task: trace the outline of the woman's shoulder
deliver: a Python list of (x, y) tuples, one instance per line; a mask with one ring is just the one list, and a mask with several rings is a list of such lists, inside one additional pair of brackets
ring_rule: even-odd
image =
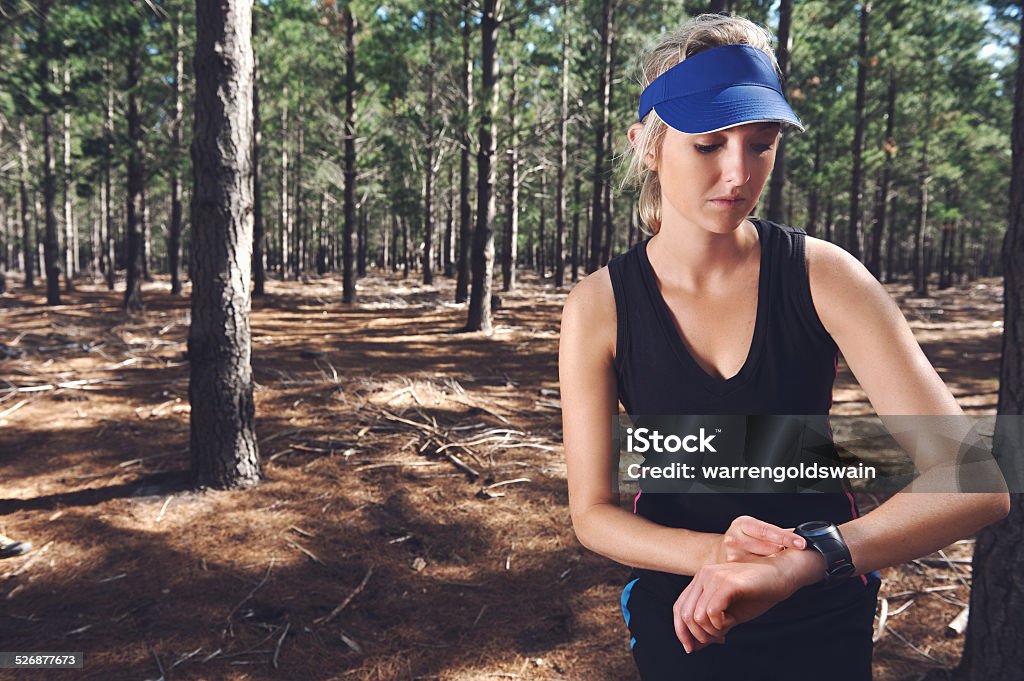
[(566, 299), (565, 306), (566, 311), (570, 309), (591, 313), (597, 313), (610, 308), (614, 316), (614, 295), (609, 268), (608, 266), (604, 266), (584, 277), (572, 288)]
[(601, 343), (608, 342), (609, 348), (614, 348), (616, 328), (616, 313), (615, 298), (608, 266), (604, 266), (579, 281), (569, 293), (564, 304), (562, 320), (562, 332), (577, 332), (592, 341)]
[(830, 333), (872, 308), (877, 309), (887, 305), (888, 294), (877, 280), (861, 262), (842, 247), (818, 238), (807, 236), (805, 243), (808, 279), (813, 304), (821, 320)]

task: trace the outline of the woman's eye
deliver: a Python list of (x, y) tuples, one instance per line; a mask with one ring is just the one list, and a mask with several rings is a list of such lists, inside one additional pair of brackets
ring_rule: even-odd
[[(708, 154), (712, 153), (722, 146), (721, 144), (706, 144), (708, 145), (696, 144), (695, 149), (702, 154)], [(772, 142), (768, 144), (755, 144), (751, 145), (752, 150), (758, 154), (762, 154), (766, 153), (772, 149), (774, 145)]]

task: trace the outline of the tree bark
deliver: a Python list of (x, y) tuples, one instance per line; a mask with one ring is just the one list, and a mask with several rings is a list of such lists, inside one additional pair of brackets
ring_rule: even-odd
[(454, 225), (454, 169), (450, 164), (448, 179), (448, 188), (446, 192), (447, 200), (446, 225), (445, 232), (443, 260), (444, 276), (451, 278), (454, 274), (454, 248), (455, 244)]
[(539, 174), (540, 189), (536, 201), (539, 212), (539, 216), (536, 247), (537, 249), (536, 268), (539, 279), (543, 280), (546, 274), (547, 266), (545, 233), (546, 229), (546, 209), (547, 205), (546, 196), (546, 173), (543, 168)]
[(43, 187), (45, 229), (44, 236), (44, 257), (47, 286), (47, 303), (52, 306), (61, 304), (60, 289), (60, 276), (61, 272), (57, 234), (57, 223), (55, 211), (55, 205), (57, 188), (56, 183), (55, 160), (53, 152), (51, 122), (50, 114), (44, 111), (42, 118), (44, 150), (44, 164)]
[(34, 264), (36, 249), (34, 235), (33, 214), (29, 197), (28, 184), (29, 173), (28, 162), (28, 134), (24, 121), (19, 121), (19, 190), (23, 236), (22, 240), (24, 281), (25, 287), (30, 289), (35, 287), (34, 276), (35, 271)]
[(562, 0), (562, 33), (560, 79), (559, 141), (559, 160), (556, 179), (556, 235), (554, 248), (555, 288), (561, 288), (564, 284), (565, 254), (566, 210), (566, 176), (568, 164), (568, 80), (569, 58), (569, 15), (570, 9), (569, 0)]
[(580, 225), (582, 206), (582, 179), (580, 174), (577, 170), (574, 177), (574, 206), (573, 221), (571, 239), (571, 282), (578, 282), (580, 252)]
[[(44, 221), (45, 228), (43, 240), (45, 273), (47, 285), (47, 304), (52, 305), (60, 304), (60, 268), (55, 207), (57, 188), (51, 117), (53, 105), (52, 98), (45, 88), (42, 99), (42, 124), (44, 159), (42, 183), (43, 183)], [(52, 84), (49, 56), (52, 47), (49, 32), (49, 13), (51, 4), (49, 0), (38, 3), (36, 8), (40, 18), (38, 44), (42, 54), (39, 63), (38, 76), (40, 85)]]
[(887, 114), (885, 139), (883, 145), (884, 158), (882, 174), (877, 190), (874, 220), (871, 243), (871, 252), (868, 262), (868, 268), (880, 281), (888, 281), (888, 271), (883, 275), (881, 268), (881, 246), (885, 231), (885, 227), (889, 197), (889, 187), (896, 146), (894, 136), (895, 115), (896, 111), (897, 81), (894, 75), (890, 75), (887, 102)]
[(473, 60), (470, 49), (472, 25), (472, 8), (475, 0), (466, 0), (463, 9), (463, 31), (462, 38), (463, 56), (462, 83), (465, 106), (461, 121), (460, 178), (460, 219), (457, 266), (457, 277), (455, 303), (462, 303), (468, 299), (469, 285), (469, 253), (472, 239), (470, 189), (471, 122), (473, 114)]
[(192, 153), (195, 179), (191, 206), (193, 231), (192, 314), (188, 343), (190, 368), (191, 438), (192, 470), (198, 485), (226, 488), (245, 487), (258, 483), (261, 473), (255, 429), (249, 316), (252, 243), (252, 93), (251, 0), (225, 0), (215, 3), (196, 0), (197, 31), (195, 57), (195, 123)]
[(519, 218), (519, 192), (520, 188), (519, 167), (518, 113), (519, 106), (518, 97), (518, 59), (516, 55), (515, 32), (514, 25), (509, 26), (510, 63), (511, 71), (508, 77), (510, 87), (509, 104), (509, 137), (507, 154), (507, 181), (504, 244), (502, 255), (502, 276), (503, 280), (502, 291), (507, 292), (513, 290), (516, 285), (516, 279)]
[(182, 10), (178, 15), (175, 32), (175, 72), (174, 95), (174, 117), (172, 122), (171, 165), (171, 216), (168, 249), (168, 266), (171, 277), (171, 295), (179, 295), (182, 290), (180, 271), (182, 216), (181, 148), (182, 144), (181, 130), (183, 123), (183, 85), (184, 59)]
[(290, 261), (290, 252), (292, 245), (290, 239), (290, 222), (288, 176), (289, 172), (288, 141), (289, 136), (288, 123), (288, 89), (286, 84), (283, 89), (283, 104), (281, 116), (281, 159), (279, 205), (279, 232), (278, 236), (279, 244), (279, 270), (282, 280), (288, 280), (288, 265)]
[(491, 296), (494, 255), (493, 225), (495, 213), (494, 178), (494, 158), (496, 151), (496, 135), (495, 116), (498, 100), (498, 81), (499, 71), (497, 57), (498, 37), (502, 0), (483, 0), (483, 14), (481, 22), (481, 57), (482, 89), (479, 125), (479, 135), (477, 195), (477, 217), (472, 246), (472, 279), (466, 331), (481, 331), (488, 335), (492, 333)]
[(356, 85), (355, 18), (347, 5), (341, 10), (345, 33), (346, 85), (345, 113), (344, 170), (344, 188), (343, 209), (344, 213), (343, 236), (343, 302), (347, 304), (355, 303), (356, 297), (355, 264), (354, 242), (356, 237), (355, 209), (356, 155), (355, 103)]
[(435, 97), (436, 41), (435, 35), (436, 13), (432, 11), (427, 11), (428, 44), (427, 86), (426, 151), (424, 205), (423, 209), (424, 231), (424, 247), (422, 259), (423, 283), (427, 285), (433, 284), (434, 225), (433, 208), (435, 148), (435, 138), (434, 123), (436, 102)]
[[(150, 265), (152, 256), (152, 226), (150, 216), (150, 210), (145, 181), (145, 175), (143, 175), (144, 180), (141, 186), (140, 200), (141, 206), (142, 242), (143, 246), (142, 251), (142, 276), (144, 281), (149, 282), (153, 281), (150, 269)], [(142, 154), (142, 158), (145, 158), (145, 151), (143, 146)]]
[[(958, 681), (1007, 681), (1018, 677), (1024, 666), (1024, 626), (1020, 614), (1024, 608), (1024, 583), (1018, 578), (1024, 563), (1024, 494), (1013, 493), (1009, 517), (978, 532), (973, 558), (970, 610), (963, 655), (955, 675)], [(1002, 248), (1004, 287), (1004, 329), (1002, 343), (998, 413), (994, 444), (995, 454), (1004, 466), (1015, 473), (1016, 484), (1011, 483), (1011, 491), (1019, 492), (1022, 475), (1020, 446), (1024, 439), (1021, 416), (1024, 412), (1024, 15), (1021, 11), (1014, 103), (1009, 221)]]
[(105, 272), (107, 289), (113, 292), (115, 283), (117, 265), (115, 247), (117, 227), (114, 217), (114, 206), (112, 192), (112, 168), (114, 155), (113, 92), (112, 75), (109, 63), (105, 63), (106, 87), (106, 107), (103, 130), (104, 142), (103, 173), (103, 194), (104, 204), (102, 208), (106, 227), (104, 231), (104, 259), (106, 263), (106, 268)]
[(926, 94), (926, 112), (923, 124), (923, 142), (918, 173), (918, 202), (916, 216), (914, 250), (914, 294), (920, 297), (928, 296), (925, 244), (927, 224), (929, 169), (929, 159), (928, 154), (931, 112), (930, 95)]
[(139, 53), (141, 49), (141, 18), (131, 12), (129, 23), (129, 52), (127, 66), (128, 77), (126, 87), (128, 94), (128, 116), (129, 154), (127, 177), (127, 279), (124, 301), (124, 310), (131, 312), (141, 311), (143, 307), (141, 289), (143, 239), (142, 230), (142, 195), (144, 180), (141, 147), (142, 131), (138, 90), (140, 64)]
[(72, 205), (71, 182), (71, 114), (68, 99), (70, 95), (70, 67), (65, 59), (63, 78), (63, 91), (65, 99), (63, 106), (63, 169), (62, 180), (63, 198), (65, 274), (65, 290), (71, 293), (74, 289), (74, 277), (77, 271), (77, 252)]
[[(784, 133), (779, 139), (776, 154), (775, 163), (771, 177), (769, 193), (768, 219), (778, 223), (783, 223), (786, 210), (784, 198), (786, 163), (786, 143), (787, 137)], [(790, 30), (792, 20), (793, 0), (781, 0), (779, 8), (778, 48), (775, 52), (780, 71), (783, 90), (784, 94), (788, 92), (789, 65), (792, 43)]]
[(599, 110), (597, 123), (595, 127), (594, 160), (592, 206), (590, 229), (590, 251), (587, 272), (595, 271), (600, 265), (602, 250), (602, 237), (604, 233), (604, 186), (607, 181), (607, 145), (606, 138), (610, 112), (611, 70), (611, 48), (613, 24), (613, 0), (602, 0), (601, 52), (602, 58), (598, 89), (598, 102)]
[(296, 114), (296, 152), (294, 168), (295, 178), (294, 184), (293, 215), (291, 232), (293, 236), (292, 263), (293, 272), (295, 280), (299, 281), (306, 268), (306, 255), (308, 247), (305, 225), (302, 178), (304, 146), (304, 106), (303, 102), (304, 84), (300, 82), (298, 107)]
[(862, 169), (863, 141), (866, 119), (865, 112), (866, 83), (868, 68), (868, 41), (871, 4), (869, 0), (861, 2), (860, 28), (858, 50), (857, 85), (855, 109), (855, 128), (852, 155), (853, 167), (851, 177), (849, 226), (846, 248), (854, 257), (861, 258), (860, 234)]
[(253, 297), (265, 296), (266, 266), (264, 219), (262, 205), (262, 185), (260, 173), (261, 149), (261, 122), (259, 104), (259, 56), (255, 49), (255, 44), (258, 33), (258, 5), (254, 5), (252, 20), (253, 62), (253, 84), (252, 88), (253, 126), (252, 170), (253, 174), (253, 278), (254, 282)]

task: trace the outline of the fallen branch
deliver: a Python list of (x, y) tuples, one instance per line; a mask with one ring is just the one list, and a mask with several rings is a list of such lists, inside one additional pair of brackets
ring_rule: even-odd
[(888, 617), (888, 599), (883, 597), (880, 599), (881, 607), (881, 611), (879, 615), (879, 621), (877, 631), (871, 640), (876, 643), (882, 636), (884, 632)]
[[(264, 585), (271, 574), (275, 559), (272, 557), (267, 569), (262, 579), (230, 612), (227, 618), (229, 630), (229, 634), (233, 637), (233, 624), (232, 620), (233, 616), (243, 604), (253, 597), (254, 594)], [(219, 649), (216, 653), (220, 653)]]
[(21, 401), (13, 406), (2, 412), (0, 412), (0, 419), (4, 418), (21, 408), (32, 401), (27, 399)]
[(315, 562), (325, 567), (327, 565), (313, 553), (293, 540), (285, 536), (284, 541), (297, 549)]
[(278, 668), (278, 659), (281, 648), (290, 628), (290, 622), (287, 622), (285, 626), (284, 631), (279, 639), (273, 655), (272, 661), (274, 669)]
[(371, 564), (360, 584), (327, 616), (313, 620), (317, 624), (325, 624), (329, 623), (347, 607), (352, 600), (362, 592), (369, 580), (373, 572), (373, 565)]
[(150, 651), (155, 659), (158, 669), (160, 673), (159, 681), (161, 681), (166, 678), (166, 674), (161, 662), (154, 648), (150, 647)]

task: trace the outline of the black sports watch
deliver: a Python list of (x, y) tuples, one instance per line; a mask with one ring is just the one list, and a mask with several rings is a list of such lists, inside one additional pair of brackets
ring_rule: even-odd
[(826, 585), (834, 585), (853, 575), (856, 569), (853, 563), (849, 549), (838, 528), (834, 523), (827, 521), (809, 521), (799, 525), (795, 529), (795, 533), (805, 539), (809, 545), (819, 552), (826, 560), (825, 581)]

